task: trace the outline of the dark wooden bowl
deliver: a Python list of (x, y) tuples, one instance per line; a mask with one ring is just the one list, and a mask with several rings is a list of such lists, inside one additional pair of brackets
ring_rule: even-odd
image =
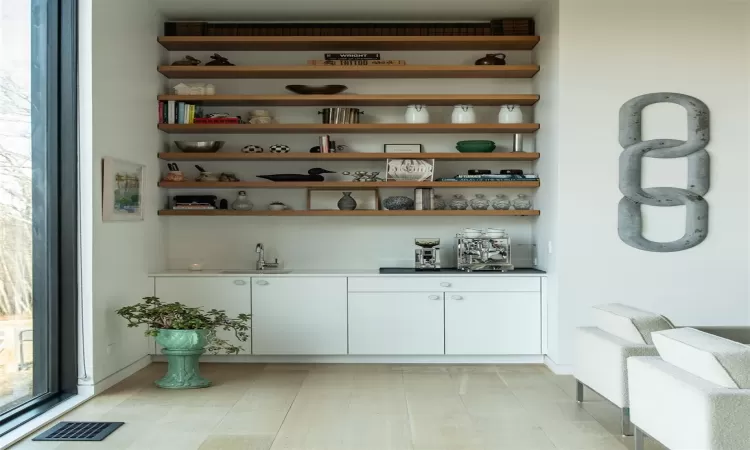
[(297, 94), (306, 95), (332, 95), (340, 93), (346, 90), (348, 86), (342, 85), (324, 85), (320, 86), (302, 85), (287, 85), (286, 89)]

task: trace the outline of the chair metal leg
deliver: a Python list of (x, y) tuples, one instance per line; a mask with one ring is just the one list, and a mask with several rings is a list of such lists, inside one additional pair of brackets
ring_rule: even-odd
[(629, 408), (623, 408), (621, 411), (622, 417), (622, 421), (621, 425), (622, 429), (622, 436), (633, 436), (633, 427), (630, 420), (630, 412)]
[(576, 401), (581, 404), (584, 400), (584, 385), (580, 381), (576, 380)]
[(634, 427), (634, 450), (644, 450), (644, 434), (642, 430), (637, 427)]

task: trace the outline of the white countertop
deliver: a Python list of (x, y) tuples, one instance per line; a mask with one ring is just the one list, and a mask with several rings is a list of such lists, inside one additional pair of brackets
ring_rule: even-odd
[[(172, 270), (150, 273), (149, 277), (270, 277), (365, 277), (376, 276), (399, 277), (447, 277), (460, 276), (483, 277), (511, 276), (530, 277), (544, 277), (546, 273), (533, 269), (519, 269), (505, 273), (491, 272), (474, 272), (470, 273), (460, 272), (430, 272), (387, 274), (381, 274), (378, 269), (364, 270), (334, 270), (286, 269), (290, 273), (266, 272), (262, 273), (252, 272), (249, 268), (247, 273), (239, 273), (242, 269), (211, 269), (202, 271), (180, 270)], [(229, 273), (221, 273), (225, 270), (236, 270), (239, 272)]]

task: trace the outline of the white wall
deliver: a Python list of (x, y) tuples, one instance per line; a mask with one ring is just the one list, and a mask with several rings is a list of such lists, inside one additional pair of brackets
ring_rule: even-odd
[[(442, 239), (444, 266), (456, 265), (453, 248), (456, 233), (467, 227), (505, 227), (519, 246), (514, 249), (515, 262), (522, 267), (531, 265), (532, 225), (536, 218), (500, 218), (446, 217), (420, 218), (260, 217), (164, 217), (167, 228), (167, 266), (172, 269), (186, 269), (190, 263), (202, 263), (205, 268), (248, 268), (253, 266), (257, 256), (254, 252), (255, 244), (263, 241), (269, 258), (277, 257), (289, 267), (296, 269), (376, 269), (382, 266), (413, 266), (414, 237), (437, 237)], [(532, 93), (532, 81), (508, 79), (444, 80), (377, 80), (334, 80), (349, 87), (347, 93), (372, 94), (389, 93)], [(331, 136), (339, 144), (346, 144), (354, 151), (381, 152), (385, 143), (422, 143), (426, 152), (455, 152), (455, 142), (464, 139), (494, 139), (500, 148), (507, 151), (512, 145), (510, 135), (384, 134), (361, 134)], [(306, 152), (317, 143), (317, 135), (174, 135), (174, 139), (200, 140), (219, 139), (228, 141), (223, 151), (238, 151), (243, 145), (256, 144), (266, 148), (273, 144), (288, 144), (295, 151)], [(258, 180), (255, 175), (279, 173), (303, 173), (321, 163), (304, 162), (208, 163), (200, 163), (209, 171), (233, 171), (243, 180)], [(320, 84), (320, 80), (210, 80), (220, 93), (251, 93), (284, 94), (286, 84)], [(309, 59), (320, 59), (323, 52), (221, 52), (236, 64), (303, 64)], [(487, 52), (381, 52), (383, 59), (405, 59), (411, 64), (471, 64)], [(265, 209), (272, 200), (282, 201), (297, 209), (306, 209), (306, 194), (304, 189), (267, 189), (247, 191), (256, 209)], [(452, 176), (471, 168), (482, 167), (494, 169), (519, 168), (531, 172), (532, 163), (462, 162), (443, 162), (437, 161), (437, 176)], [(280, 123), (319, 123), (318, 108), (288, 107), (263, 107), (271, 111)], [(370, 107), (365, 109), (365, 122), (404, 122), (404, 107)], [(340, 162), (323, 164), (324, 168), (338, 172), (360, 170), (384, 170), (385, 162)], [(489, 197), (504, 191), (512, 197), (521, 192), (533, 194), (533, 190), (467, 189), (440, 189), (448, 201), (453, 193), (464, 193), (469, 199), (476, 193), (483, 193)], [(450, 122), (451, 107), (429, 107), (431, 122)], [(498, 107), (477, 107), (478, 122), (497, 122)], [(507, 52), (510, 63), (525, 64), (531, 61), (531, 52)], [(238, 108), (215, 107), (206, 110), (231, 112), (246, 117), (251, 107)], [(194, 192), (211, 193), (232, 201), (236, 196), (236, 189)], [(413, 195), (413, 189), (381, 190), (383, 198), (392, 195)], [(180, 167), (190, 178), (198, 174), (192, 164), (181, 163)], [(529, 134), (525, 143), (527, 151), (534, 151), (534, 138)], [(208, 53), (192, 52), (197, 59), (208, 60)], [(525, 108), (526, 119), (533, 121), (533, 108)], [(184, 52), (171, 52), (170, 58), (181, 58)], [(172, 190), (169, 195), (178, 195), (186, 191)], [(347, 178), (332, 174), (331, 180)], [(184, 80), (169, 80), (172, 86)]]
[[(679, 325), (735, 325), (748, 323), (748, 118), (748, 77), (747, 4), (727, 1), (639, 0), (624, 1), (566, 0), (560, 4), (560, 73), (558, 238), (556, 242), (559, 316), (558, 349), (549, 355), (559, 364), (570, 364), (573, 350), (571, 338), (575, 326), (589, 323), (589, 306), (600, 303), (621, 302), (663, 313)], [(618, 143), (618, 110), (625, 101), (642, 94), (663, 91), (681, 92), (702, 99), (711, 109), (711, 141), (707, 148), (711, 156), (711, 188), (706, 197), (710, 206), (709, 236), (701, 245), (686, 251), (662, 254), (639, 251), (621, 242), (617, 234), (618, 158), (622, 150)], [(685, 111), (674, 105), (653, 105), (644, 111), (644, 138), (686, 138)], [(645, 210), (646, 236), (655, 240), (673, 240), (684, 232), (684, 207)], [(646, 160), (644, 186), (685, 186), (686, 175), (685, 160)]]
[[(82, 191), (82, 258), (84, 342), (89, 379), (83, 383), (98, 382), (148, 354), (147, 342), (142, 329), (126, 328), (125, 321), (113, 312), (121, 306), (134, 303), (153, 292), (153, 283), (146, 277), (149, 271), (162, 267), (165, 251), (162, 247), (161, 225), (155, 211), (162, 202), (156, 184), (160, 175), (156, 155), (161, 145), (161, 137), (155, 126), (154, 96), (162, 90), (163, 81), (154, 68), (162, 56), (155, 38), (161, 32), (162, 20), (148, 0), (98, 0), (81, 3), (81, 96), (80, 135)], [(144, 222), (101, 222), (101, 162), (104, 155), (146, 165), (144, 192), (145, 218)]]
[[(536, 194), (536, 207), (542, 211), (533, 228), (534, 240), (538, 250), (539, 268), (547, 271), (547, 310), (548, 336), (558, 336), (559, 314), (559, 304), (557, 298), (557, 253), (554, 248), (557, 241), (559, 213), (559, 159), (560, 148), (558, 136), (560, 131), (561, 109), (560, 104), (561, 88), (559, 78), (560, 55), (559, 28), (559, 9), (557, 1), (552, 1), (542, 8), (535, 18), (537, 33), (542, 37), (534, 52), (536, 63), (541, 67), (540, 71), (534, 78), (534, 93), (540, 94), (540, 99), (535, 108), (535, 118), (542, 125), (536, 136), (536, 147), (541, 154), (541, 158), (534, 166), (541, 179), (541, 185)], [(548, 353), (557, 354), (558, 339), (548, 339)]]

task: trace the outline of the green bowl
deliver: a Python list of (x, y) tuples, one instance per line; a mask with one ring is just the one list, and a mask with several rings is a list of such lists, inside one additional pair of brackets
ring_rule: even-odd
[(483, 140), (466, 140), (457, 142), (456, 148), (459, 152), (466, 153), (482, 152), (487, 153), (495, 151), (496, 146), (493, 141)]

